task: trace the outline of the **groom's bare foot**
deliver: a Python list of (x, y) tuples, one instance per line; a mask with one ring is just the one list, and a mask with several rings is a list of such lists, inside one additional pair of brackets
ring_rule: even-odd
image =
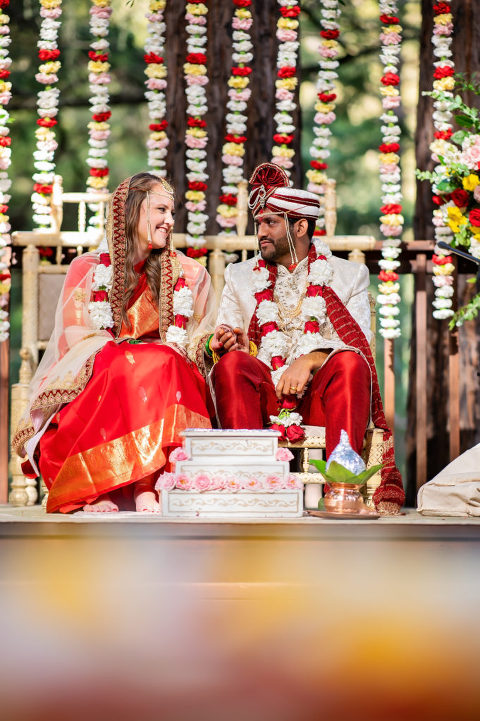
[(142, 490), (138, 492), (135, 492), (134, 496), (136, 509), (137, 512), (146, 512), (161, 513), (161, 503), (157, 499), (155, 492), (147, 490)]
[(86, 504), (83, 508), (84, 511), (89, 512), (103, 513), (118, 512), (119, 509), (117, 505), (113, 502), (108, 494), (106, 494), (101, 496), (96, 500), (89, 504)]

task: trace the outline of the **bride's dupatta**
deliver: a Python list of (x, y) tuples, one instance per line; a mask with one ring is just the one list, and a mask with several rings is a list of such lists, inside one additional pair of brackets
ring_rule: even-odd
[[(109, 296), (114, 324), (111, 330), (98, 329), (94, 325), (89, 313), (94, 272), (99, 262), (100, 252), (87, 253), (74, 259), (70, 265), (58, 303), (53, 333), (31, 383), (28, 407), (19, 424), (12, 442), (13, 449), (21, 456), (27, 455), (36, 473), (38, 471), (34, 458), (35, 449), (50, 421), (63, 405), (72, 401), (83, 391), (91, 377), (97, 353), (110, 341), (122, 342), (122, 307), (125, 291), (126, 240), (125, 235), (125, 207), (129, 189), (130, 177), (115, 190), (110, 206), (107, 225), (107, 240), (113, 268), (113, 281)], [(214, 326), (216, 311), (216, 302), (208, 273), (198, 262), (167, 248), (161, 253), (161, 286), (159, 302), (159, 339), (164, 343), (167, 329), (173, 322), (173, 290), (178, 277), (183, 274), (192, 293), (194, 302), (194, 314), (187, 325), (188, 343), (187, 352), (189, 359), (197, 365), (201, 373), (205, 375), (204, 356), (203, 351), (206, 341)]]

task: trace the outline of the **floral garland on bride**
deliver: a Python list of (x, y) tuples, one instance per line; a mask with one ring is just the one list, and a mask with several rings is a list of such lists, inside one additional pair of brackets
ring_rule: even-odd
[[(108, 298), (112, 287), (113, 277), (113, 272), (110, 255), (106, 253), (100, 253), (99, 262), (94, 272), (92, 286), (93, 296), (88, 307), (90, 319), (94, 327), (100, 330), (111, 329), (114, 324), (111, 306)], [(173, 296), (174, 323), (167, 328), (166, 343), (173, 343), (185, 349), (188, 343), (187, 326), (188, 321), (193, 315), (193, 295), (183, 276), (180, 276), (175, 285)]]
[(3, 12), (8, 7), (10, 0), (0, 0), (0, 62), (0, 122), (0, 343), (8, 338), (10, 325), (9, 321), (8, 306), (11, 285), (10, 264), (10, 232), (11, 228), (8, 215), (10, 196), (11, 181), (7, 172), (11, 162), (11, 140), (8, 127), (10, 117), (6, 108), (11, 98), (11, 82), (9, 81), (11, 61), (9, 54), (8, 47), (11, 41), (9, 23), (10, 17)]
[[(279, 330), (279, 309), (274, 299), (274, 293), (278, 270), (276, 266), (267, 267), (266, 262), (260, 258), (255, 265), (252, 286), (256, 303), (255, 315), (261, 335), (261, 341), (257, 357), (270, 368), (273, 383), (275, 387), (286, 369), (286, 357), (288, 350), (289, 340), (285, 333)], [(308, 255), (307, 291), (301, 306), (301, 316), (304, 321), (304, 332), (297, 346), (294, 356), (296, 358), (314, 351), (321, 344), (320, 325), (326, 321), (326, 305), (323, 297), (323, 286), (329, 283), (333, 275), (333, 269), (329, 261), (332, 254), (328, 246), (318, 238), (314, 238), (314, 252)], [(293, 412), (298, 402), (294, 396), (286, 396), (282, 402), (279, 415), (270, 417), (273, 428), (282, 432), (282, 438), (293, 442), (300, 440), (305, 436), (301, 426), (303, 419), (299, 413)]]

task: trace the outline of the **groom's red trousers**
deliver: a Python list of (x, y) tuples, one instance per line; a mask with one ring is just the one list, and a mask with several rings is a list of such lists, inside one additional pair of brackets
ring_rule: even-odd
[[(327, 458), (339, 441), (341, 429), (347, 431), (352, 448), (360, 454), (363, 446), (364, 436), (370, 415), (370, 369), (364, 358), (356, 352), (346, 350), (334, 354), (315, 374), (297, 408), (306, 425), (326, 426), (326, 452)], [(258, 429), (267, 426), (270, 421), (269, 416), (278, 414), (278, 402), (269, 369), (264, 363), (242, 351), (233, 351), (224, 355), (215, 366), (212, 377), (216, 399), (217, 415), (222, 428), (237, 428)]]

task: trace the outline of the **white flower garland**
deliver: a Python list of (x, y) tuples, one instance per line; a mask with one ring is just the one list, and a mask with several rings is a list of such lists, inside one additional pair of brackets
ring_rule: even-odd
[(148, 167), (152, 169), (161, 177), (166, 177), (166, 158), (168, 150), (169, 140), (166, 133), (167, 122), (165, 118), (166, 114), (166, 105), (167, 69), (164, 63), (165, 41), (166, 24), (164, 18), (164, 12), (166, 5), (166, 0), (149, 0), (149, 12), (146, 16), (148, 21), (147, 39), (145, 45), (145, 53), (144, 58), (147, 65), (145, 72), (147, 76), (145, 96), (148, 104), (148, 110), (150, 121), (149, 129), (150, 133), (147, 141), (148, 161)]
[(398, 153), (400, 148), (400, 137), (399, 116), (401, 104), (398, 69), (400, 62), (402, 30), (398, 20), (398, 0), (380, 0), (380, 20), (382, 24), (380, 57), (383, 67), (380, 90), (382, 97), (383, 113), (381, 117), (382, 142), (379, 147), (380, 173), (382, 200), (380, 223), (380, 231), (384, 238), (382, 246), (382, 259), (378, 262), (381, 269), (379, 276), (380, 282), (377, 300), (380, 305), (380, 334), (386, 339), (394, 339), (401, 335), (398, 305), (400, 301), (398, 275), (396, 271), (400, 264), (398, 257), (401, 252), (401, 237), (403, 226), (400, 157)]
[[(453, 28), (452, 14), (448, 3), (434, 1), (434, 25), (432, 38), (435, 70), (433, 88), (440, 91), (445, 95), (453, 98), (454, 81), (453, 77), (454, 65), (451, 48)], [(433, 318), (440, 320), (449, 318), (454, 315), (452, 298), (454, 264), (445, 260), (448, 254), (437, 245), (434, 249), (433, 262), (433, 281), (435, 288)], [(434, 99), (433, 106), (434, 140), (431, 144), (432, 158), (437, 162), (439, 154), (445, 158), (451, 157), (453, 162), (458, 149), (448, 141), (452, 134), (452, 113), (445, 104), (445, 100)], [(446, 209), (436, 208), (433, 213), (433, 222), (436, 242), (443, 241), (450, 243), (453, 239), (453, 233), (447, 223)], [(442, 164), (438, 163), (435, 170), (442, 178)], [(436, 191), (435, 184), (432, 190)]]
[(62, 65), (58, 59), (60, 52), (57, 44), (58, 32), (61, 24), (59, 20), (62, 12), (61, 5), (62, 0), (40, 0), (40, 14), (42, 19), (40, 26), (40, 38), (37, 43), (40, 62), (38, 72), (35, 76), (37, 82), (47, 87), (43, 90), (39, 91), (37, 97), (38, 128), (35, 133), (37, 141), (34, 156), (34, 166), (36, 171), (33, 175), (34, 184), (33, 193), (31, 197), (33, 212), (33, 221), (36, 226), (47, 228), (51, 226), (51, 211), (50, 202), (55, 171), (54, 155), (57, 145), (53, 128), (57, 123), (56, 117), (58, 113), (59, 89), (53, 87), (58, 81), (57, 73)]
[(185, 90), (187, 101), (187, 127), (185, 140), (187, 148), (186, 158), (188, 189), (186, 193), (187, 225), (186, 241), (188, 246), (187, 253), (190, 257), (203, 258), (206, 254), (204, 235), (209, 215), (205, 214), (207, 182), (208, 178), (206, 158), (206, 148), (208, 139), (204, 117), (208, 110), (205, 86), (208, 82), (206, 63), (207, 25), (207, 6), (203, 3), (187, 3), (186, 8), (187, 55), (184, 67), (184, 74), (186, 83)]
[[(110, 126), (109, 121), (111, 114), (109, 103), (109, 86), (111, 79), (109, 72), (110, 66), (108, 55), (110, 46), (108, 39), (110, 16), (112, 12), (111, 0), (93, 0), (90, 9), (90, 34), (94, 38), (90, 45), (88, 69), (89, 73), (88, 77), (91, 96), (89, 100), (92, 119), (88, 124), (89, 134), (88, 143), (89, 147), (88, 156), (86, 162), (89, 167), (89, 176), (87, 180), (87, 193), (108, 192), (109, 172), (107, 155), (108, 151), (108, 139), (110, 135)], [(89, 220), (90, 227), (95, 230), (100, 226), (100, 220), (98, 213), (99, 208), (98, 204), (93, 203), (88, 206), (94, 213)]]
[(0, 111), (0, 343), (8, 339), (10, 326), (8, 308), (11, 283), (10, 270), (10, 226), (8, 212), (8, 204), (11, 197), (8, 193), (11, 183), (7, 172), (11, 162), (10, 136), (8, 127), (9, 115), (6, 108), (11, 98), (11, 83), (8, 79), (10, 74), (11, 59), (9, 55), (8, 47), (11, 41), (9, 24), (10, 20), (9, 16), (4, 13), (3, 9), (8, 6), (9, 0), (1, 4), (2, 10), (0, 14), (0, 32), (1, 36), (0, 59), (0, 103), (2, 107)]
[(274, 143), (272, 150), (272, 162), (285, 169), (286, 173), (290, 176), (290, 170), (293, 166), (294, 149), (289, 147), (293, 141), (293, 135), (296, 129), (291, 115), (297, 108), (295, 101), (295, 89), (298, 83), (297, 72), (297, 63), (299, 44), (297, 31), (299, 24), (297, 18), (301, 10), (295, 0), (277, 0), (281, 15), (277, 22), (277, 30), (276, 35), (279, 42), (277, 57), (276, 103), (276, 113), (274, 117), (276, 125), (276, 132), (273, 137)]
[(225, 143), (222, 149), (222, 175), (223, 179), (222, 192), (217, 210), (216, 220), (222, 229), (219, 235), (231, 235), (236, 233), (238, 184), (244, 178), (244, 162), (247, 120), (246, 109), (251, 92), (249, 88), (251, 68), (249, 64), (253, 59), (251, 36), (249, 32), (253, 21), (251, 11), (245, 6), (251, 4), (250, 0), (232, 0), (236, 6), (232, 20), (232, 64), (231, 75), (228, 81), (229, 86), (227, 107), (228, 111), (226, 125)]
[(316, 87), (318, 99), (315, 105), (315, 112), (313, 130), (315, 136), (309, 151), (311, 168), (306, 173), (308, 180), (307, 190), (318, 195), (320, 200), (320, 211), (316, 226), (320, 234), (325, 234), (324, 202), (327, 162), (330, 155), (329, 145), (332, 133), (330, 126), (335, 120), (337, 70), (338, 66), (339, 42), (338, 44), (340, 9), (338, 0), (323, 0), (321, 9), (320, 32), (321, 40), (319, 50), (320, 56)]

